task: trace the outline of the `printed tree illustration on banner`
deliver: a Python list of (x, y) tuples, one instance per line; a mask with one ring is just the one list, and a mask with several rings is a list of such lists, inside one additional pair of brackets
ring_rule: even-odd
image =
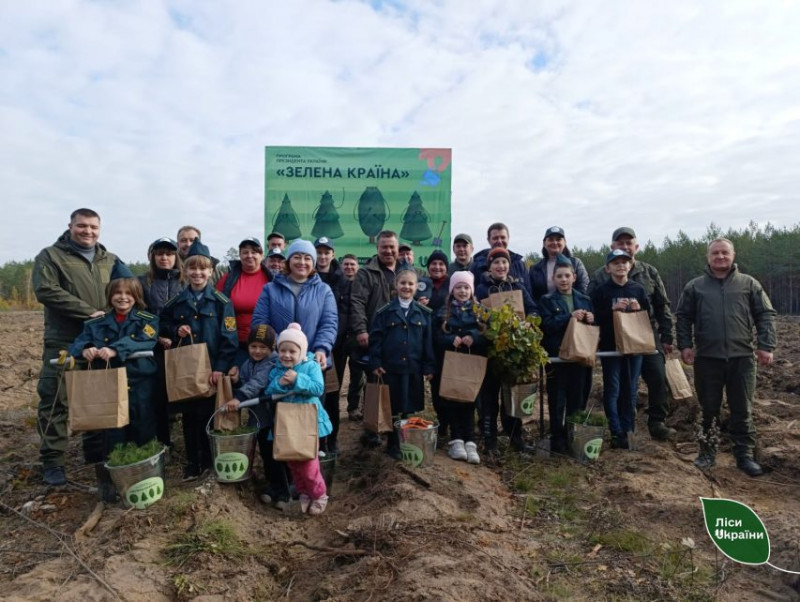
[(293, 240), (301, 237), (301, 233), (299, 221), (296, 213), (291, 204), (288, 194), (285, 194), (282, 202), (273, 220), (273, 231), (279, 232), (284, 236), (286, 240)]
[(411, 241), (415, 245), (420, 245), (422, 241), (434, 237), (428, 225), (430, 217), (428, 213), (423, 206), (422, 200), (416, 190), (412, 195), (402, 217), (403, 224), (400, 235), (403, 240)]
[(706, 529), (713, 542), (720, 551), (731, 559), (742, 564), (759, 565), (766, 564), (774, 569), (791, 574), (800, 574), (800, 572), (792, 571), (778, 567), (768, 562), (770, 555), (770, 540), (765, 526), (756, 513), (749, 506), (733, 500), (717, 498), (701, 498)]
[(361, 229), (369, 238), (369, 243), (375, 243), (375, 237), (382, 230), (387, 219), (388, 205), (381, 192), (376, 186), (368, 186), (360, 197), (354, 209), (354, 218), (357, 211), (357, 218)]
[(330, 239), (334, 239), (342, 237), (344, 233), (341, 227), (339, 219), (339, 215), (334, 203), (332, 195), (326, 190), (321, 199), (319, 206), (315, 209), (312, 215), (315, 221), (311, 234), (313, 238), (326, 237)]

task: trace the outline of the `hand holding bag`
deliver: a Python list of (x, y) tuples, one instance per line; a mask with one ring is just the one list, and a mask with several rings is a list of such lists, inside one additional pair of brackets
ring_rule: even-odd
[(678, 400), (691, 398), (693, 393), (680, 360), (676, 358), (667, 358), (665, 365), (666, 376), (671, 394), (674, 399)]
[(469, 353), (460, 353), (453, 351), (445, 351), (439, 391), (440, 396), (449, 400), (468, 403), (474, 402), (480, 391), (487, 368), (487, 358), (482, 356)]
[(613, 311), (613, 322), (617, 351), (623, 354), (648, 354), (656, 351), (654, 334), (647, 311), (626, 312), (620, 311)]
[(273, 432), (273, 459), (280, 461), (306, 461), (315, 459), (318, 455), (319, 447), (317, 412), (317, 406), (313, 403), (300, 403), (280, 402), (276, 404), (275, 421)]
[(378, 377), (378, 383), (367, 383), (364, 392), (364, 408), (363, 412), (364, 416), (363, 421), (365, 429), (378, 434), (382, 433), (393, 432), (392, 416), (389, 385), (383, 384), (382, 378)]
[(80, 431), (100, 430), (123, 427), (129, 424), (129, 403), (126, 367), (115, 368), (97, 369), (91, 370), (91, 363), (88, 370), (66, 371), (66, 380), (70, 429), (75, 432)]
[[(214, 429), (218, 431), (232, 431), (236, 429), (240, 426), (240, 411), (235, 412), (216, 413), (214, 417)], [(234, 398), (232, 385), (230, 376), (225, 375), (219, 379), (217, 386), (215, 409), (218, 409), (228, 401)]]
[(167, 395), (170, 403), (198, 397), (209, 397), (212, 391), (209, 381), (212, 372), (206, 343), (183, 345), (179, 342), (177, 347), (165, 350), (165, 368)]
[(591, 367), (595, 364), (600, 334), (599, 327), (580, 321), (572, 317), (569, 322), (560, 346), (558, 357), (565, 361), (577, 363)]

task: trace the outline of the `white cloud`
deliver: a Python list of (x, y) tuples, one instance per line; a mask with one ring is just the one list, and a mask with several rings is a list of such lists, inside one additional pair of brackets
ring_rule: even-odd
[(790, 227), (797, 221), (800, 118), (796, 100), (800, 95), (800, 11), (796, 3), (694, 2), (409, 2), (193, 2), (103, 3), (68, 0), (43, 3), (5, 3), (0, 9), (0, 123), (0, 177), (6, 218), (0, 224), (0, 261), (30, 258), (62, 232), (71, 209), (90, 205), (103, 215), (103, 242), (128, 260), (142, 260), (148, 243), (188, 222), (199, 226), (212, 250), (220, 256), (244, 235), (263, 235), (263, 147), (268, 144), (351, 146), (448, 146), (453, 148), (453, 231), (468, 231), (481, 241), (488, 223), (498, 220), (511, 224), (514, 250), (539, 250), (542, 232), (553, 223), (565, 227), (571, 245), (599, 247), (618, 224), (634, 225), (641, 239), (658, 243), (681, 230), (700, 237), (712, 221), (724, 228), (745, 226), (750, 220)]

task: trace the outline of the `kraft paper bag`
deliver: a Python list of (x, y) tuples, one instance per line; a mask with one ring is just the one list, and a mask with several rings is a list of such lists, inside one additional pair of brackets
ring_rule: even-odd
[(381, 379), (376, 383), (367, 383), (364, 392), (364, 401), (363, 420), (364, 428), (372, 432), (380, 434), (381, 433), (393, 432), (393, 428), (389, 386), (382, 383)]
[(525, 312), (523, 298), (523, 294), (521, 290), (514, 290), (510, 291), (504, 291), (491, 293), (487, 299), (480, 302), (493, 309), (500, 309), (505, 303), (510, 303), (516, 314), (523, 320), (525, 316)]
[(460, 353), (452, 351), (445, 351), (439, 391), (440, 396), (449, 400), (468, 403), (474, 402), (480, 391), (487, 368), (487, 358), (479, 355), (474, 355), (467, 353)]
[(560, 346), (558, 357), (565, 361), (573, 362), (588, 366), (594, 366), (596, 359), (596, 355), (600, 336), (599, 327), (580, 321), (572, 317), (569, 322)]
[(275, 417), (275, 423), (273, 431), (273, 459), (280, 461), (306, 461), (315, 459), (318, 455), (319, 447), (317, 412), (317, 406), (312, 403), (298, 403), (280, 402), (276, 404)]
[(623, 354), (646, 354), (655, 352), (656, 348), (654, 335), (647, 311), (627, 312), (613, 311), (613, 322), (617, 351)]
[(538, 391), (538, 383), (525, 383), (511, 386), (503, 384), (501, 388), (501, 397), (506, 415), (516, 418), (521, 418), (524, 424), (531, 421), (535, 418), (534, 412)]
[(168, 402), (176, 402), (198, 397), (208, 397), (213, 393), (209, 381), (212, 372), (206, 343), (188, 344), (165, 350), (165, 370)]
[(129, 400), (126, 367), (119, 368), (93, 369), (66, 372), (67, 395), (69, 408), (69, 424), (73, 432), (119, 428), (129, 424)]
[[(241, 425), (240, 412), (238, 412), (216, 413), (214, 417), (214, 429), (218, 431), (233, 431)], [(216, 394), (216, 400), (215, 409), (219, 409), (228, 401), (234, 398), (232, 385), (230, 376), (224, 375), (218, 382)]]
[(665, 365), (666, 376), (672, 397), (677, 400), (686, 399), (691, 398), (693, 393), (690, 385), (680, 360), (676, 358), (667, 358)]
[(325, 394), (334, 393), (338, 393), (340, 389), (340, 385), (337, 373), (334, 365), (331, 363), (330, 367), (324, 371), (324, 383), (325, 387), (324, 392)]

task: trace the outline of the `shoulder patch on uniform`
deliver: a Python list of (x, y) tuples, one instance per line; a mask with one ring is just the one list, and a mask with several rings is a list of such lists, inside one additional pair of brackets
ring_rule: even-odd
[(142, 317), (149, 320), (155, 319), (157, 317), (155, 315), (150, 313), (143, 310), (137, 310), (136, 315), (140, 317)]
[(156, 332), (154, 328), (149, 324), (146, 324), (143, 329), (143, 333), (149, 338), (153, 338), (155, 336)]
[(232, 316), (224, 317), (224, 326), (227, 331), (236, 331), (237, 329), (236, 319)]
[(221, 292), (216, 290), (215, 289), (214, 294), (220, 301), (221, 301), (226, 304), (230, 302), (230, 299)]
[(430, 314), (434, 311), (432, 309), (426, 306), (419, 303), (416, 303), (418, 307), (426, 312), (426, 313)]

